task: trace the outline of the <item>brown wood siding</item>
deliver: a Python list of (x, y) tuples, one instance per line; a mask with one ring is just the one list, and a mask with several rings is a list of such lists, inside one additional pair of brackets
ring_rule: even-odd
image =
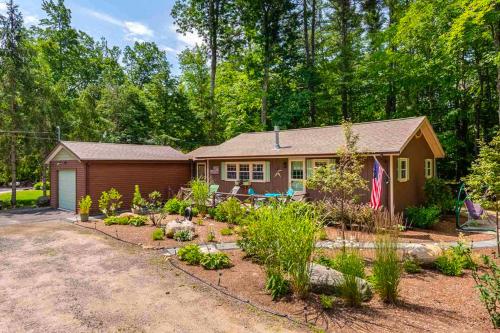
[[(433, 153), (423, 135), (418, 138), (414, 136), (400, 155), (393, 158), (394, 176), (394, 192), (395, 212), (402, 212), (406, 207), (413, 206), (417, 206), (423, 204), (424, 200), (424, 193), (423, 188), (426, 180), (424, 172), (425, 172), (424, 163), (425, 159), (433, 159), (434, 157)], [(408, 182), (399, 182), (397, 179), (398, 170), (397, 169), (397, 161), (398, 157), (409, 158), (410, 171), (409, 174), (410, 176)]]
[(127, 162), (91, 162), (88, 166), (88, 193), (91, 197), (93, 202), (92, 213), (98, 213), (98, 200), (103, 191), (107, 191), (111, 188), (117, 189), (122, 195), (123, 209), (130, 209), (135, 185), (139, 185), (142, 196), (146, 198), (148, 194), (154, 191), (159, 191), (165, 199), (175, 195), (181, 186), (186, 186), (191, 177), (190, 163), (149, 163)]
[[(288, 188), (288, 159), (260, 159), (254, 161), (263, 162), (270, 161), (270, 182), (253, 182), (248, 186), (242, 186), (239, 193), (242, 194), (247, 194), (249, 186), (253, 188), (257, 194), (262, 194), (274, 192), (286, 192)], [(230, 192), (235, 185), (235, 181), (221, 181), (221, 175), (222, 171), (221, 166), (221, 161), (216, 161), (210, 160), (207, 164), (209, 172), (210, 183), (214, 183), (220, 185), (219, 192)], [(236, 162), (251, 162), (255, 160), (224, 160), (225, 163)], [(210, 174), (210, 172), (215, 166), (219, 168), (219, 174)]]
[(76, 188), (77, 197), (76, 203), (82, 197), (88, 194), (92, 197), (92, 203), (91, 213), (98, 213), (98, 201), (102, 192), (114, 187), (123, 195), (123, 209), (130, 209), (135, 184), (139, 185), (143, 197), (155, 190), (160, 191), (165, 199), (177, 193), (180, 187), (187, 184), (191, 177), (191, 164), (183, 162), (165, 162), (161, 163), (157, 162), (89, 162), (83, 163), (76, 161), (55, 161), (50, 163), (51, 171), (51, 206), (58, 209), (58, 170), (75, 169), (77, 181)]
[(58, 195), (58, 170), (76, 170), (76, 198), (75, 202), (77, 203), (81, 197), (86, 195), (86, 165), (80, 161), (74, 160), (69, 160), (67, 161), (54, 161), (50, 162), (50, 177), (51, 187), (50, 196), (51, 208), (58, 208), (58, 202), (59, 204)]

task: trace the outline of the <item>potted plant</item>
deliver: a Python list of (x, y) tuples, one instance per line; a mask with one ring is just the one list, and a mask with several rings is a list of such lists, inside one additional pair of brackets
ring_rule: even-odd
[(140, 192), (139, 185), (135, 185), (135, 188), (132, 203), (132, 213), (137, 214), (144, 214), (145, 212), (146, 201), (142, 198), (142, 196)]
[(81, 198), (81, 200), (79, 202), (79, 208), (80, 218), (82, 222), (87, 222), (89, 217), (89, 214), (92, 203), (91, 197), (88, 195), (86, 196)]

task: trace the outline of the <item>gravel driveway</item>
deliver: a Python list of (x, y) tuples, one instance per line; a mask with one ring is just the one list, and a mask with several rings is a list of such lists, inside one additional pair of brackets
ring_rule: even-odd
[(0, 331), (11, 332), (86, 332), (91, 331), (138, 332), (274, 332), (304, 331), (304, 327), (295, 327), (285, 320), (264, 314), (246, 305), (235, 302), (204, 286), (173, 268), (157, 252), (147, 252), (111, 239), (91, 231), (81, 229), (67, 222), (53, 222), (42, 223), (18, 224), (0, 227)]

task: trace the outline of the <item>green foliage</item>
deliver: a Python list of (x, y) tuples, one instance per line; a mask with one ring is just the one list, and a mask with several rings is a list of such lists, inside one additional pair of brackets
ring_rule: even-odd
[(476, 284), (476, 287), (480, 294), (480, 298), (486, 309), (489, 315), (494, 328), (500, 328), (500, 269), (493, 259), (483, 254), (482, 259), (485, 268), (481, 273), (477, 268), (473, 270), (472, 275)]
[(107, 217), (103, 220), (104, 224), (108, 226), (113, 225), (125, 225), (129, 224), (129, 217), (127, 216), (111, 216)]
[(208, 253), (204, 255), (203, 256), (200, 261), (201, 266), (209, 270), (213, 270), (227, 268), (231, 267), (231, 261), (227, 254), (221, 252), (217, 252), (215, 253)]
[(320, 297), (320, 303), (323, 309), (326, 310), (332, 309), (334, 304), (334, 299), (332, 296), (321, 294)]
[[(498, 131), (490, 144), (482, 143), (478, 158), (473, 163), (470, 170), (471, 172), (465, 179), (467, 186), (470, 190), (471, 194), (476, 201), (481, 202), (493, 201), (493, 195), (497, 195), (497, 200), (500, 200), (500, 131)], [(484, 196), (485, 189), (487, 189), (487, 196)]]
[(210, 229), (207, 235), (207, 240), (205, 241), (210, 242), (214, 242), (216, 241), (216, 237), (215, 233), (213, 229)]
[(395, 303), (398, 298), (398, 291), (401, 278), (402, 268), (397, 253), (397, 238), (390, 234), (383, 234), (377, 236), (375, 244), (376, 248), (376, 252), (373, 267), (373, 275), (372, 280), (374, 288), (379, 294), (383, 301), (389, 303)]
[(439, 208), (442, 213), (446, 213), (452, 211), (454, 206), (454, 200), (453, 196), (449, 187), (445, 182), (445, 181), (439, 178), (430, 178), (426, 180), (424, 186), (424, 190), (426, 201), (426, 206), (430, 207), (435, 206)]
[(438, 270), (444, 274), (450, 276), (461, 276), (463, 273), (463, 258), (457, 254), (451, 249), (446, 249), (443, 254), (436, 259), (435, 264)]
[(122, 196), (116, 189), (112, 188), (106, 192), (107, 191), (102, 192), (101, 196), (99, 200), (99, 208), (102, 213), (107, 217), (114, 216), (117, 210), (121, 208), (122, 202), (121, 200)]
[(185, 209), (192, 205), (192, 202), (188, 200), (181, 200), (179, 203), (179, 208), (177, 213), (180, 215), (184, 215)]
[[(23, 191), (18, 191), (17, 196), (16, 207), (35, 207), (38, 198), (42, 197), (42, 191), (34, 190), (25, 190)], [(9, 192), (0, 194), (0, 203), (3, 208), (9, 208), (11, 205), (11, 193)]]
[(170, 214), (176, 214), (179, 212), (180, 208), (180, 202), (182, 201), (176, 198), (171, 198), (173, 199), (170, 199), (165, 203), (164, 208), (165, 211)]
[(195, 217), (199, 215), (200, 213), (200, 212), (197, 207), (193, 207), (192, 209), (192, 213), (193, 217)]
[(215, 212), (215, 219), (222, 222), (227, 222), (233, 224), (237, 224), (241, 221), (245, 214), (245, 208), (241, 204), (239, 200), (233, 197), (231, 197), (217, 206)]
[(343, 203), (343, 207), (341, 201), (323, 200), (315, 203), (315, 204), (325, 223), (330, 224), (339, 222), (344, 220), (347, 226), (356, 225), (368, 232), (373, 232), (375, 227), (373, 209), (367, 204), (358, 204), (351, 200)]
[(165, 213), (163, 208), (164, 206), (162, 201), (162, 197), (161, 193), (157, 191), (154, 191), (148, 194), (148, 199), (146, 202), (146, 206), (150, 221), (151, 221), (154, 226), (158, 226), (165, 217)]
[(180, 230), (176, 232), (175, 232), (172, 238), (179, 242), (190, 241), (193, 239), (194, 235), (192, 231), (188, 230)]
[(406, 258), (403, 262), (402, 266), (403, 266), (404, 271), (409, 274), (416, 274), (421, 272), (422, 270), (418, 262), (411, 258)]
[(191, 244), (183, 247), (178, 250), (177, 255), (178, 255), (180, 260), (185, 261), (190, 265), (196, 265), (200, 264), (200, 262), (203, 256), (203, 254), (201, 251), (199, 246), (195, 244)]
[(226, 236), (232, 235), (233, 233), (233, 229), (229, 228), (224, 228), (220, 230), (221, 235)]
[(136, 208), (137, 209), (144, 207), (146, 204), (145, 200), (142, 197), (139, 187), (139, 185), (135, 185), (134, 190), (132, 205), (132, 207)]
[(267, 273), (265, 289), (269, 292), (273, 300), (276, 300), (290, 293), (291, 288), (289, 283), (280, 272), (272, 271), (268, 271)]
[(156, 241), (157, 240), (163, 240), (165, 238), (164, 231), (162, 228), (158, 228), (154, 230), (152, 234), (152, 239)]
[(248, 226), (239, 243), (248, 256), (252, 256), (264, 264), (267, 272), (278, 272), (289, 280), (293, 291), (303, 298), (307, 293), (309, 288), (309, 269), (319, 226), (315, 212), (309, 204), (297, 202), (286, 205), (278, 205), (274, 207), (267, 206), (259, 208), (249, 215), (244, 223)]
[(129, 218), (129, 224), (134, 226), (137, 227), (145, 225), (148, 219), (146, 216), (134, 216)]
[(410, 207), (406, 208), (405, 213), (406, 216), (413, 227), (428, 229), (438, 222), (441, 214), (440, 208), (436, 206), (431, 206), (429, 207)]
[[(39, 181), (41, 182), (38, 182), (33, 185), (33, 189), (36, 190), (43, 190), (43, 182)], [(50, 190), (50, 182), (48, 181), (45, 182), (46, 186), (46, 190)]]
[(206, 213), (207, 209), (207, 202), (209, 199), (209, 185), (205, 180), (195, 179), (190, 182), (190, 185), (192, 192), (193, 201), (196, 208), (202, 213)]
[(92, 203), (91, 197), (89, 195), (85, 195), (87, 196), (81, 198), (78, 204), (80, 214), (89, 214)]

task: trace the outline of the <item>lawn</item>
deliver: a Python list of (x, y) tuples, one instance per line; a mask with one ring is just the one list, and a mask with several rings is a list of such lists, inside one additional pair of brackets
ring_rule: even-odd
[[(35, 206), (37, 199), (43, 194), (42, 190), (23, 190), (17, 192), (17, 207), (22, 207)], [(0, 201), (4, 207), (9, 206), (11, 198), (11, 193), (2, 193), (0, 196)], [(47, 195), (49, 195), (49, 191), (47, 191)]]

